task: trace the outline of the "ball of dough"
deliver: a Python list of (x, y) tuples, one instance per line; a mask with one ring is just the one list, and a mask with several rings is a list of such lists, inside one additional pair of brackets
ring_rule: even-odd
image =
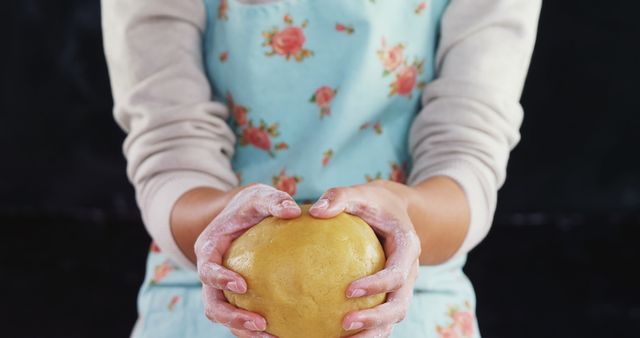
[(302, 216), (291, 221), (270, 217), (251, 228), (232, 243), (223, 260), (224, 266), (243, 275), (248, 285), (247, 293), (240, 295), (224, 291), (226, 298), (235, 306), (263, 315), (267, 321), (267, 332), (282, 338), (334, 338), (352, 335), (354, 331), (345, 332), (342, 328), (342, 320), (347, 313), (355, 310), (374, 307), (385, 301), (385, 294), (352, 299), (347, 299), (344, 292), (352, 281), (379, 271), (385, 266), (385, 256), (381, 244), (369, 225), (360, 218), (344, 213), (330, 219), (315, 219), (308, 214), (309, 206), (302, 206)]

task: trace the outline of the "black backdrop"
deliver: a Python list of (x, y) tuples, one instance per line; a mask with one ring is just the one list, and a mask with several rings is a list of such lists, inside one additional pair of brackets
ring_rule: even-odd
[[(501, 192), (496, 222), (489, 238), (470, 256), (467, 270), (478, 290), (478, 315), (485, 337), (634, 337), (640, 332), (640, 279), (635, 272), (640, 254), (636, 244), (640, 229), (640, 111), (636, 84), (640, 76), (640, 30), (638, 5), (631, 1), (557, 0), (544, 2), (537, 45), (522, 101), (526, 112), (520, 145), (512, 154), (507, 182)], [(120, 150), (124, 135), (113, 122), (108, 76), (102, 52), (98, 0), (8, 0), (1, 14), (0, 93), (0, 255), (2, 289), (9, 292), (0, 309), (0, 320), (6, 323), (10, 337), (125, 337), (135, 318), (135, 295), (141, 278), (148, 239), (138, 218), (133, 192), (125, 177), (125, 163)]]

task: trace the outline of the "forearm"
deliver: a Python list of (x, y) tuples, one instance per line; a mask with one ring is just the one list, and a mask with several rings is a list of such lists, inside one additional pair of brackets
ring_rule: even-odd
[(421, 241), (422, 249), (420, 259), (421, 264), (428, 265), (434, 265), (442, 263), (452, 257), (462, 244), (467, 233), (470, 220), (470, 214), (468, 202), (461, 187), (450, 178), (442, 176), (437, 176), (422, 182), (411, 188), (413, 192), (409, 205), (409, 214), (417, 234)]
[(227, 192), (212, 188), (206, 187), (192, 189), (179, 198), (172, 210), (170, 224), (173, 236), (178, 246), (187, 258), (195, 264), (196, 260), (194, 249), (194, 245), (199, 235), (224, 208), (228, 203), (243, 187), (236, 188)]
[(469, 205), (462, 189), (452, 179), (442, 176), (435, 176), (415, 185), (411, 186), (389, 182), (384, 183), (394, 192), (405, 198), (409, 216), (421, 243), (420, 265), (436, 265), (444, 262), (453, 256), (461, 246), (467, 233), (470, 219)]

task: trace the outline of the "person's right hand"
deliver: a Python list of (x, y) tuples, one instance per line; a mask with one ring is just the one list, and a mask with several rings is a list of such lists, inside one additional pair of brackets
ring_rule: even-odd
[(239, 337), (274, 337), (264, 332), (267, 324), (265, 319), (258, 314), (240, 309), (228, 303), (222, 290), (242, 294), (247, 291), (247, 285), (242, 276), (222, 266), (222, 259), (232, 242), (250, 228), (268, 216), (289, 219), (299, 217), (302, 211), (297, 204), (289, 194), (263, 184), (250, 185), (238, 192), (222, 211), (205, 229), (198, 238), (195, 244), (195, 249), (199, 277), (203, 285), (203, 299), (206, 316), (212, 321), (229, 327), (234, 334)]

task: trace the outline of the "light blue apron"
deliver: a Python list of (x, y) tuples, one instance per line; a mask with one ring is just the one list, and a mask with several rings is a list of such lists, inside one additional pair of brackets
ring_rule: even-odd
[[(300, 202), (316, 200), (327, 188), (357, 184), (379, 178), (404, 182), (410, 167), (408, 148), (408, 131), (420, 107), (420, 98), (424, 85), (434, 78), (439, 22), (449, 0), (416, 1), (394, 0), (281, 0), (269, 1), (205, 0), (208, 24), (203, 40), (205, 65), (216, 99), (226, 102), (230, 110), (229, 123), (237, 135), (236, 153), (233, 159), (233, 167), (242, 183), (259, 182), (270, 184), (289, 193)], [(227, 328), (208, 321), (204, 315), (200, 285), (196, 273), (179, 268), (158, 251), (153, 249), (148, 259), (147, 274), (138, 302), (140, 318), (133, 337), (233, 337)], [(406, 319), (394, 328), (393, 337), (456, 337), (460, 338), (479, 337), (475, 314), (475, 298), (472, 286), (461, 271), (466, 257), (459, 257), (438, 267), (421, 267), (411, 307)]]

